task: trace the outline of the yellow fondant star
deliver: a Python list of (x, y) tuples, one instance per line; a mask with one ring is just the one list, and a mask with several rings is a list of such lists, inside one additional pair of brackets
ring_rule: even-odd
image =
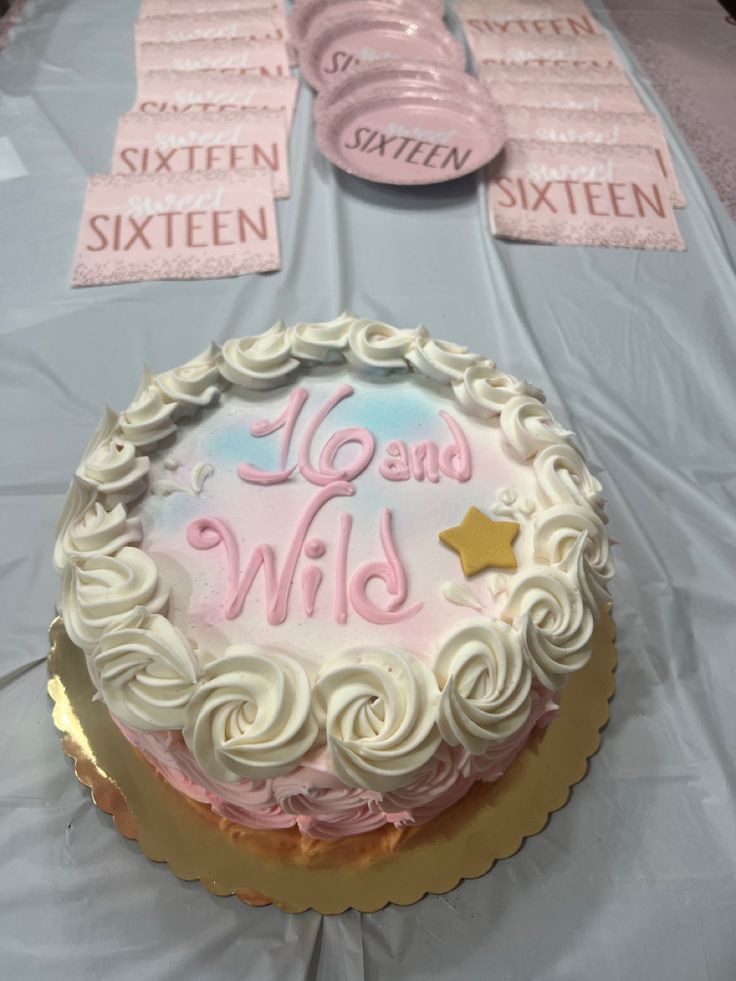
[(493, 521), (475, 507), (470, 507), (460, 525), (439, 532), (439, 539), (458, 553), (465, 576), (470, 577), (485, 569), (493, 567), (508, 569), (516, 569), (518, 565), (511, 545), (519, 530), (519, 524), (511, 521)]

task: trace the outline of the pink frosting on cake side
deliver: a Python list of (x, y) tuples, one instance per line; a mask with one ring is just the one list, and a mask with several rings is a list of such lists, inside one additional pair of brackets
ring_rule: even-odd
[(300, 766), (290, 774), (274, 779), (274, 792), (279, 805), (284, 811), (296, 815), (297, 824), (301, 832), (308, 836), (323, 839), (331, 839), (372, 830), (386, 823), (387, 817), (379, 808), (380, 794), (372, 791), (346, 787), (334, 774), (309, 766)]
[(422, 769), (416, 779), (406, 786), (383, 795), (381, 806), (390, 822), (398, 826), (402, 826), (425, 823), (456, 802), (465, 795), (475, 781), (475, 777), (463, 775), (460, 768), (466, 752), (443, 744), (435, 755)]
[(347, 787), (331, 772), (325, 751), (317, 749), (310, 754), (309, 765), (299, 765), (290, 773), (271, 780), (240, 780), (229, 784), (210, 779), (199, 767), (179, 732), (146, 732), (128, 727), (116, 720), (123, 735), (175, 789), (193, 799), (210, 805), (216, 814), (249, 828), (267, 830), (297, 826), (305, 836), (326, 840), (363, 833), (389, 823), (399, 827), (426, 823), (461, 799), (476, 781), (490, 782), (499, 779), (511, 764), (535, 728), (544, 728), (553, 720), (558, 707), (553, 694), (544, 689), (533, 691), (530, 715), (525, 724), (510, 740), (480, 756), (473, 756), (461, 747), (451, 747), (443, 743), (435, 755), (406, 786), (383, 794), (373, 791)]

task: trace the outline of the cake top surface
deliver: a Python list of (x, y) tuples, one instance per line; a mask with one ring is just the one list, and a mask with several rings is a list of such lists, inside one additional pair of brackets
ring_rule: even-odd
[[(175, 445), (152, 452), (148, 495), (129, 512), (143, 520), (142, 546), (171, 585), (168, 616), (201, 650), (214, 653), (237, 643), (264, 643), (320, 662), (349, 647), (384, 645), (405, 649), (422, 658), (433, 659), (438, 637), (470, 612), (498, 613), (497, 577), (505, 571), (491, 562), (485, 571), (466, 580), (458, 553), (439, 539), (439, 532), (459, 525), (471, 506), (492, 518), (501, 493), (509, 490), (536, 510), (536, 482), (532, 469), (513, 457), (501, 440), (500, 430), (464, 413), (448, 390), (421, 378), (365, 377), (352, 368), (309, 369), (294, 385), (253, 395), (234, 388), (224, 393), (216, 406), (180, 424)], [(533, 534), (526, 520), (513, 540), (513, 559), (520, 567), (532, 561)], [(224, 536), (219, 545), (204, 548), (216, 535)], [(497, 522), (514, 527), (508, 518), (495, 517)], [(256, 571), (242, 584), (252, 566)]]
[(85, 652), (100, 694), (114, 716), (130, 727), (152, 731), (179, 730), (205, 773), (221, 781), (275, 777), (288, 772), (318, 746), (326, 746), (337, 776), (348, 786), (385, 791), (406, 784), (445, 742), (479, 755), (519, 733), (529, 716), (532, 688), (555, 690), (589, 658), (592, 627), (612, 573), (601, 488), (569, 436), (552, 418), (538, 389), (499, 370), (491, 360), (430, 337), (424, 328), (406, 331), (346, 314), (326, 324), (275, 325), (262, 334), (211, 346), (186, 365), (155, 376), (148, 370), (132, 403), (121, 415), (107, 410), (79, 465), (59, 523), (54, 563), (62, 574), (61, 609), (70, 638)]

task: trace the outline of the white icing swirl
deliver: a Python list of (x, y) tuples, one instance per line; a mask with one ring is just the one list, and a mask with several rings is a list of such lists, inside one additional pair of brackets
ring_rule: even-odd
[(214, 468), (211, 464), (200, 462), (193, 467), (190, 477), (190, 485), (192, 494), (196, 496), (201, 495), (206, 481), (212, 477), (215, 472)]
[(146, 369), (143, 380), (135, 397), (129, 407), (120, 415), (120, 427), (124, 438), (138, 448), (150, 446), (164, 439), (176, 431), (176, 423), (171, 419), (177, 405), (164, 400), (164, 395), (150, 371)]
[(96, 674), (98, 686), (107, 707), (123, 723), (138, 729), (151, 731), (181, 729), (185, 721), (186, 707), (196, 685), (197, 669), (195, 658), (184, 636), (165, 617), (151, 613), (139, 606), (126, 616), (118, 618), (101, 638), (92, 655), (93, 668)]
[(545, 407), (536, 399), (526, 396), (519, 396), (511, 399), (505, 404), (500, 413), (500, 424), (503, 435), (512, 448), (524, 459), (530, 458), (550, 444), (564, 443), (567, 438), (573, 434), (563, 429), (552, 417)]
[(602, 582), (610, 580), (614, 572), (608, 536), (601, 520), (588, 506), (566, 504), (547, 508), (534, 523), (534, 545), (535, 555), (539, 560), (554, 564), (560, 563), (576, 545), (582, 533), (586, 533), (585, 554), (590, 566)]
[(56, 526), (56, 534), (53, 557), (53, 564), (56, 571), (60, 573), (67, 564), (69, 551), (69, 528), (77, 524), (85, 513), (96, 502), (97, 492), (95, 486), (82, 480), (75, 475), (72, 479), (66, 495), (62, 511)]
[(418, 327), (413, 330), (402, 330), (381, 322), (365, 319), (356, 319), (351, 326), (348, 339), (349, 347), (346, 353), (347, 359), (358, 368), (384, 371), (407, 370), (406, 356), (412, 347), (417, 337), (425, 335), (427, 331), (422, 327)]
[(331, 363), (339, 362), (343, 359), (350, 329), (356, 318), (346, 311), (333, 320), (319, 323), (299, 323), (290, 329), (291, 351), (294, 356), (304, 360)]
[[(588, 532), (582, 532), (575, 543), (559, 563), (559, 568), (571, 575), (576, 577), (585, 603), (590, 607), (597, 621), (600, 606), (610, 603), (608, 588), (609, 575), (603, 576), (592, 567), (587, 555), (588, 539)], [(611, 560), (611, 572), (614, 565)]]
[(524, 725), (529, 714), (532, 677), (515, 632), (501, 624), (497, 626), (488, 617), (461, 622), (441, 643), (435, 663), (435, 673), (442, 689), (438, 715), (438, 726), (443, 739), (451, 746), (462, 746), (474, 755), (483, 754), (492, 746), (510, 738)]
[(138, 544), (142, 538), (142, 527), (140, 519), (136, 517), (128, 518), (124, 505), (118, 504), (111, 510), (106, 510), (99, 501), (95, 500), (80, 512), (74, 514), (65, 526), (59, 530), (55, 548), (55, 565), (60, 571), (69, 559), (90, 559), (105, 555), (112, 555), (126, 545)]
[(205, 669), (198, 689), (189, 704), (184, 738), (201, 768), (212, 778), (226, 782), (233, 782), (241, 778), (260, 779), (277, 776), (291, 770), (311, 746), (317, 736), (317, 726), (311, 711), (310, 682), (305, 670), (296, 660), (282, 653), (249, 645), (237, 645), (227, 649), (224, 656)]
[(279, 321), (266, 331), (258, 335), (239, 339), (230, 339), (223, 344), (222, 353), (221, 373), (229, 382), (254, 390), (264, 390), (286, 384), (299, 366), (299, 361), (291, 355), (290, 335), (283, 323)]
[(454, 605), (467, 607), (482, 613), (483, 608), (477, 597), (468, 587), (463, 584), (451, 581), (447, 581), (441, 585), (441, 592), (444, 598)]
[(176, 415), (183, 415), (209, 404), (219, 397), (222, 383), (218, 365), (220, 352), (218, 346), (213, 343), (206, 350), (182, 366), (158, 375), (155, 380), (167, 400), (178, 404)]
[(561, 569), (543, 566), (536, 566), (516, 576), (509, 587), (507, 604), (502, 614), (502, 618), (519, 630), (524, 653), (537, 680), (546, 688), (556, 690), (562, 687), (568, 674), (584, 666), (590, 655), (590, 641), (594, 620), (593, 613), (583, 599), (577, 577)]
[(328, 662), (320, 670), (315, 687), (316, 710), (321, 724), (325, 729), (335, 771), (347, 786), (360, 787), (383, 792), (407, 784), (415, 772), (431, 758), (440, 743), (440, 736), (435, 723), (439, 692), (436, 679), (427, 665), (410, 655), (385, 649), (364, 649), (347, 653)]
[(539, 496), (545, 505), (572, 504), (591, 507), (602, 521), (606, 522), (607, 518), (604, 512), (604, 501), (601, 484), (591, 473), (581, 454), (568, 444), (557, 444), (542, 449), (536, 456), (533, 462), (533, 468), (539, 490)]
[(417, 336), (413, 345), (406, 355), (406, 360), (414, 367), (417, 372), (441, 384), (445, 384), (462, 379), (467, 369), (478, 361), (478, 356), (469, 352), (466, 347), (446, 341), (436, 340), (427, 336)]
[(468, 414), (487, 419), (499, 414), (507, 403), (515, 398), (523, 396), (541, 401), (545, 401), (543, 393), (528, 383), (498, 370), (492, 361), (484, 361), (468, 368), (460, 379), (453, 379), (453, 392), (458, 402)]
[(137, 456), (135, 446), (121, 438), (117, 415), (108, 408), (85, 452), (76, 474), (83, 481), (94, 486), (98, 495), (104, 495), (107, 504), (128, 503), (142, 494), (145, 489), (150, 462), (146, 456)]
[(91, 650), (117, 617), (127, 614), (137, 606), (142, 606), (152, 613), (164, 612), (168, 602), (169, 586), (160, 575), (153, 560), (139, 549), (127, 545), (113, 556), (104, 555), (95, 558), (69, 562), (63, 575), (61, 608), (65, 626), (71, 640), (86, 652)]

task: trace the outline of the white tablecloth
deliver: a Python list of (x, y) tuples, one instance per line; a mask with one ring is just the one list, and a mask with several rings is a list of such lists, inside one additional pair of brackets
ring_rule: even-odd
[[(503, 244), (488, 237), (477, 179), (416, 191), (370, 186), (335, 172), (317, 152), (310, 124), (311, 96), (302, 90), (292, 145), (293, 197), (279, 206), (284, 267), (280, 274), (225, 281), (144, 284), (71, 291), (69, 279), (87, 175), (109, 167), (116, 121), (134, 100), (133, 0), (31, 0), (0, 58), (0, 413), (0, 609), (3, 629), (0, 651), (0, 862), (0, 972), (4, 978), (113, 979), (215, 978), (292, 979), (481, 979), (731, 981), (736, 975), (736, 884), (734, 583), (736, 571), (736, 304), (734, 228), (676, 132), (671, 131), (672, 152), (689, 207), (677, 216), (689, 250), (683, 254)], [(65, 487), (105, 403), (122, 409), (135, 392), (144, 361), (157, 371), (183, 362), (214, 340), (259, 331), (278, 319), (328, 319), (346, 307), (406, 327), (423, 321), (436, 335), (466, 343), (545, 388), (553, 410), (574, 430), (607, 489), (618, 560), (614, 597), (621, 659), (612, 719), (588, 776), (546, 829), (488, 875), (410, 907), (329, 917), (250, 908), (176, 880), (166, 867), (151, 864), (97, 811), (61, 753), (45, 691), (47, 632), (58, 585), (49, 561), (54, 527)], [(651, 88), (631, 64), (646, 97)]]

